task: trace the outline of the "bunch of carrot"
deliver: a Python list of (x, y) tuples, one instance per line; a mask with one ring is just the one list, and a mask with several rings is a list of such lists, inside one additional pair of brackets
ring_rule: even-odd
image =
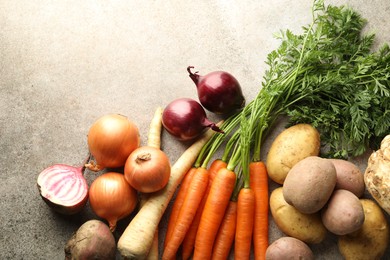
[(164, 249), (162, 259), (175, 259), (180, 251), (182, 259), (189, 259), (193, 254), (193, 259), (227, 259), (234, 245), (234, 259), (249, 259), (253, 248), (255, 259), (265, 259), (265, 252), (268, 246), (268, 177), (264, 163), (258, 160), (260, 152), (256, 152), (251, 162), (250, 157), (251, 143), (253, 128), (258, 125), (251, 123), (251, 119), (247, 119), (245, 115), (249, 114), (250, 105), (241, 115), (223, 123), (225, 134), (229, 134), (237, 124), (241, 124), (240, 129), (230, 139), (226, 145), (224, 153), (221, 159), (214, 159), (211, 164), (207, 167), (213, 155), (226, 136), (216, 135), (204, 146), (195, 164), (186, 174), (179, 189), (171, 211), (164, 243)]

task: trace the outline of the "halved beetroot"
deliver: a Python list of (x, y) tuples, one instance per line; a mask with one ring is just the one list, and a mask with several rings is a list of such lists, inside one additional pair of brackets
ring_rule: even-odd
[(84, 167), (75, 167), (63, 164), (56, 164), (43, 170), (39, 175), (37, 181), (37, 185), (42, 199), (54, 210), (59, 213), (66, 215), (71, 215), (80, 212), (84, 207), (88, 199), (88, 184), (82, 173)]

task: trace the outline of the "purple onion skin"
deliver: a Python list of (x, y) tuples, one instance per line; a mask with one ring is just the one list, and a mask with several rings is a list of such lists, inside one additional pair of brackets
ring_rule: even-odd
[(191, 140), (197, 137), (204, 132), (206, 128), (210, 128), (217, 132), (223, 133), (223, 131), (217, 127), (215, 123), (211, 122), (206, 116), (206, 113), (202, 106), (196, 101), (192, 99), (188, 98), (181, 98), (173, 101), (167, 105), (163, 112), (162, 117), (162, 123), (165, 129), (172, 135), (178, 139), (182, 141), (186, 141)]
[(199, 75), (196, 71), (194, 74), (191, 70), (194, 66), (188, 66), (187, 69), (189, 73), (189, 77), (192, 79), (196, 86), (200, 103), (208, 110), (214, 113), (219, 114), (227, 114), (244, 107), (246, 102), (242, 92), (241, 86), (237, 80), (234, 76), (227, 72), (221, 71), (215, 71), (208, 74), (204, 76)]

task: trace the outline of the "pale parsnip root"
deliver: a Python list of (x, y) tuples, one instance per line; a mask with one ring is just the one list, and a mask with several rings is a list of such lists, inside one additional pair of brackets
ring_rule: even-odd
[[(159, 231), (157, 227), (154, 235), (153, 242), (150, 249), (145, 258), (145, 260), (158, 260), (159, 258), (159, 241), (158, 237), (159, 235)], [(149, 195), (150, 194), (142, 194), (140, 202), (140, 207), (143, 207), (144, 203), (146, 202)]]
[(147, 145), (150, 146), (160, 149), (161, 147), (161, 139), (162, 121), (162, 117), (163, 109), (159, 106), (156, 110), (149, 127), (148, 139), (147, 140)]
[(154, 236), (152, 245), (148, 254), (146, 258), (146, 260), (158, 260), (159, 258), (159, 238), (158, 240), (159, 232), (157, 227)]
[[(160, 149), (161, 149), (161, 144), (162, 122), (162, 118), (163, 108), (161, 107), (157, 107), (154, 114), (150, 124), (149, 127), (148, 137), (147, 141), (147, 145), (150, 146)], [(153, 242), (146, 258), (146, 260), (158, 260), (159, 254), (159, 242), (158, 238), (159, 234), (158, 229), (157, 227), (154, 236)], [(145, 197), (141, 199), (141, 205), (142, 207), (146, 200)]]
[(210, 129), (203, 134), (202, 137), (189, 147), (178, 159), (171, 169), (171, 176), (165, 188), (149, 196), (143, 206), (132, 220), (118, 241), (118, 250), (125, 259), (145, 259), (152, 245), (155, 233), (159, 223), (178, 185), (179, 185), (185, 174), (193, 165), (201, 149), (212, 136), (215, 132)]

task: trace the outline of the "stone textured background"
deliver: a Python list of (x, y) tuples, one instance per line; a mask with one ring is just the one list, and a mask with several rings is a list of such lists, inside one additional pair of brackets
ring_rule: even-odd
[[(236, 76), (248, 101), (252, 100), (260, 88), (267, 54), (278, 46), (279, 42), (272, 37), (275, 32), (288, 29), (300, 34), (301, 27), (311, 21), (311, 0), (246, 0), (242, 1), (226, 0), (177, 1), (173, 0), (122, 1), (76, 0), (59, 1), (43, 0), (0, 0), (0, 167), (3, 180), (0, 184), (0, 259), (64, 259), (63, 248), (66, 242), (83, 222), (96, 217), (88, 207), (80, 214), (70, 217), (65, 217), (51, 211), (41, 199), (36, 186), (36, 179), (40, 171), (56, 162), (79, 166), (88, 154), (86, 138), (89, 127), (99, 117), (108, 113), (120, 113), (128, 116), (138, 125), (144, 144), (149, 122), (157, 106), (164, 106), (174, 99), (181, 97), (197, 98), (195, 88), (186, 71), (187, 65), (192, 65), (203, 74), (216, 70), (225, 70)], [(348, 4), (370, 21), (366, 30), (377, 33), (377, 43), (390, 42), (390, 31), (388, 21), (390, 10), (390, 0), (332, 0), (325, 4)], [(330, 236), (323, 244), (312, 247), (319, 259), (340, 259), (335, 238)], [(173, 163), (189, 144), (177, 142), (164, 132), (163, 137), (163, 147)], [(270, 227), (270, 242), (282, 235), (271, 220)], [(279, 126), (274, 131), (264, 147), (263, 157), (270, 143), (283, 126)], [(115, 235), (119, 236), (131, 219), (122, 220)], [(366, 165), (366, 157), (357, 158), (356, 162), (364, 172)], [(90, 184), (98, 173), (86, 172), (87, 179)], [(167, 218), (166, 213), (161, 223), (162, 235)], [(219, 120), (213, 115), (209, 114), (210, 119)]]

